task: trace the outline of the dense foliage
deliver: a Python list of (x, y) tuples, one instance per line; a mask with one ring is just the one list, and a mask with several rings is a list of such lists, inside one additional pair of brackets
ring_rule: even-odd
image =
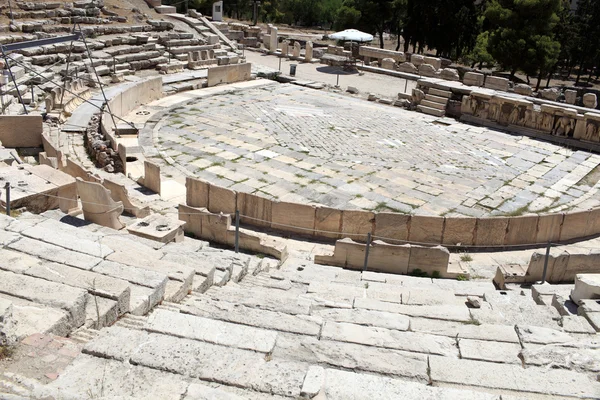
[[(462, 61), (473, 66), (496, 66), (506, 71), (512, 76), (519, 71), (529, 77), (538, 77), (538, 86), (541, 79), (552, 74), (575, 75), (578, 83), (600, 76), (600, 21), (600, 0), (340, 0), (262, 0), (257, 15), (258, 21), (309, 27), (321, 27), (331, 30), (355, 28), (377, 35), (376, 43), (382, 45), (384, 34), (390, 34), (397, 39), (396, 49), (421, 53), (427, 53)], [(224, 0), (226, 14), (232, 18), (252, 20), (255, 0)], [(213, 0), (189, 0), (189, 6), (210, 15)]]

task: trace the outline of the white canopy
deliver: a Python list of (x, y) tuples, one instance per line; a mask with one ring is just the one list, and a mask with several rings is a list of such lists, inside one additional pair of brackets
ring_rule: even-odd
[(327, 36), (331, 39), (359, 42), (368, 42), (373, 40), (373, 36), (367, 33), (359, 31), (355, 29), (349, 29), (329, 35)]

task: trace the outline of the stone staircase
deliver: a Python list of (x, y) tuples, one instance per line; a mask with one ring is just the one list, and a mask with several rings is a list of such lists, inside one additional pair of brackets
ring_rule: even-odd
[[(280, 268), (248, 273), (237, 282), (231, 280), (221, 286), (212, 286), (203, 293), (194, 291), (179, 303), (163, 302), (146, 317), (123, 317), (112, 327), (103, 329), (97, 337), (85, 345), (83, 352), (57, 380), (43, 388), (48, 393), (67, 393), (75, 395), (95, 389), (91, 383), (105, 370), (106, 395), (119, 396), (125, 394), (137, 399), (150, 392), (166, 399), (214, 398), (257, 399), (312, 398), (318, 394), (332, 400), (354, 398), (445, 398), (452, 399), (567, 398), (594, 398), (600, 389), (596, 376), (598, 361), (596, 334), (561, 327), (561, 317), (553, 306), (537, 304), (529, 291), (496, 291), (491, 282), (454, 281), (345, 270), (319, 265), (291, 257)], [(468, 297), (478, 298), (480, 308), (470, 308)], [(138, 376), (152, 377), (142, 385), (136, 382)], [(211, 382), (219, 382), (219, 388), (212, 387)]]
[(430, 88), (428, 93), (425, 96), (425, 97), (417, 107), (417, 109), (423, 113), (439, 117), (443, 117), (445, 114), (445, 110), (448, 102), (451, 96), (451, 92), (444, 90), (434, 88)]
[(207, 242), (188, 239), (180, 243), (163, 244), (97, 225), (50, 210), (42, 215), (24, 214), (18, 219), (0, 215), (0, 301), (13, 305), (13, 317), (17, 323), (16, 335), (20, 338), (39, 332), (66, 336), (72, 334), (80, 342), (91, 340), (96, 329), (115, 324), (131, 327), (140, 322), (140, 318), (162, 302), (173, 307), (191, 291), (202, 293), (212, 286), (217, 273), (219, 285), (225, 285), (232, 276), (239, 281), (253, 264), (255, 269), (262, 259), (229, 251), (210, 248)]
[(21, 375), (9, 372), (0, 373), (0, 398), (4, 400), (23, 400), (30, 399), (31, 397), (32, 390), (40, 384), (36, 381), (28, 378)]

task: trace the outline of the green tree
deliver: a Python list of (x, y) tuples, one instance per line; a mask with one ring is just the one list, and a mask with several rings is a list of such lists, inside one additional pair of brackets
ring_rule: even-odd
[(484, 65), (492, 65), (494, 62), (494, 58), (490, 55), (488, 51), (489, 31), (484, 31), (477, 36), (476, 43), (473, 49), (464, 59), (471, 64), (471, 68), (478, 64), (480, 70)]
[(485, 16), (491, 25), (488, 43), (488, 51), (501, 66), (510, 71), (510, 76), (512, 80), (517, 70), (521, 70), (530, 75), (547, 73), (557, 60), (561, 45), (554, 38), (553, 29), (559, 20), (557, 14), (559, 8), (560, 0), (491, 0), (485, 12)]

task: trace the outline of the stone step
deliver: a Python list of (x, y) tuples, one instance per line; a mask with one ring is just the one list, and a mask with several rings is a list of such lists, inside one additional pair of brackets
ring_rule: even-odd
[(449, 99), (450, 98), (452, 94), (450, 91), (433, 88), (430, 88), (428, 92), (428, 94), (435, 96), (441, 97)]
[(34, 380), (18, 374), (10, 372), (2, 372), (0, 375), (0, 398), (4, 400), (19, 399), (30, 399), (32, 392), (35, 388), (40, 386), (40, 383)]
[(49, 307), (38, 303), (6, 295), (0, 293), (0, 298), (11, 302), (13, 306), (13, 318), (16, 322), (15, 331), (18, 341), (35, 333), (52, 334), (59, 336), (65, 336), (69, 334), (73, 327), (69, 320), (70, 320), (68, 312), (58, 308)]
[(291, 289), (292, 285), (290, 281), (286, 279), (283, 280), (279, 279), (273, 279), (268, 273), (266, 274), (263, 273), (256, 276), (250, 275), (244, 277), (242, 281), (239, 282), (239, 285), (243, 287), (254, 287), (258, 286), (271, 289), (277, 289), (286, 291)]
[(214, 260), (210, 257), (210, 253), (169, 252), (162, 257), (162, 260), (181, 264), (194, 269), (196, 274), (201, 275), (206, 277), (214, 275), (214, 271), (216, 270), (216, 265), (221, 259)]
[(164, 301), (155, 308), (169, 311), (174, 312), (180, 312), (182, 308), (182, 304), (166, 301)]
[(126, 314), (117, 321), (114, 325), (126, 328), (133, 329), (143, 329), (147, 321), (147, 317), (138, 316), (129, 314)]
[(313, 336), (298, 335), (286, 333), (279, 333), (276, 346), (273, 352), (273, 358), (299, 361), (311, 364), (323, 364), (356, 371), (362, 371), (386, 375), (426, 383), (430, 382), (427, 372), (427, 355), (371, 346), (320, 339)]
[[(504, 364), (458, 359), (454, 359), (447, 357), (431, 356), (429, 360), (431, 379), (434, 385), (453, 385), (470, 386), (487, 390), (502, 391), (515, 394), (538, 394), (563, 397), (596, 398), (600, 392), (600, 382), (594, 381), (587, 375), (567, 370), (539, 368), (535, 367), (524, 368), (519, 365)], [(512, 379), (506, 379), (509, 375)]]
[(158, 309), (153, 312), (144, 326), (146, 331), (211, 343), (224, 346), (250, 350), (262, 353), (269, 353), (273, 350), (277, 336), (276, 332), (266, 330), (197, 316)]
[(364, 298), (357, 298), (354, 302), (354, 308), (389, 312), (396, 313), (412, 317), (418, 317), (430, 319), (470, 323), (474, 322), (467, 306), (448, 305), (430, 306), (408, 305), (391, 303), (382, 301)]
[[(343, 371), (314, 366), (308, 371), (302, 387), (302, 394), (306, 397), (314, 397), (320, 392), (323, 397), (329, 400), (341, 400), (361, 398), (384, 399), (433, 399), (488, 400), (500, 400), (500, 396), (492, 394), (460, 389), (441, 387), (434, 387), (421, 383), (413, 382), (374, 375)], [(357, 393), (366, 394), (357, 398)]]
[(261, 328), (307, 335), (317, 336), (320, 332), (323, 319), (317, 316), (293, 315), (284, 313), (248, 307), (222, 300), (215, 300), (205, 295), (192, 295), (185, 299), (184, 303), (181, 308), (181, 312), (213, 319), (217, 319), (237, 324), (246, 325)]
[(345, 342), (412, 352), (428, 354), (434, 354), (457, 358), (459, 354), (455, 339), (447, 337), (411, 332), (406, 332), (377, 327), (377, 328), (348, 323), (340, 323), (327, 321), (324, 325), (321, 334), (322, 339)]
[(100, 331), (83, 327), (76, 330), (69, 335), (69, 338), (79, 343), (84, 344), (96, 338), (100, 333)]
[[(86, 297), (86, 321), (83, 327), (95, 329), (101, 329), (102, 327), (109, 326), (115, 323), (120, 315), (118, 302), (105, 298), (88, 294)], [(127, 307), (129, 308), (130, 304), (130, 300), (128, 298)]]
[(431, 108), (439, 110), (444, 110), (446, 109), (446, 105), (442, 103), (439, 103), (425, 99), (421, 101), (420, 105)]
[(46, 260), (64, 264), (86, 270), (90, 270), (101, 262), (101, 258), (77, 252), (58, 246), (41, 241), (24, 237), (8, 245), (10, 249), (37, 257)]
[(252, 308), (257, 308), (294, 315), (303, 314), (308, 315), (310, 312), (310, 301), (303, 301), (282, 291), (268, 291), (258, 288), (244, 288), (235, 284), (231, 284), (221, 288), (212, 287), (204, 294), (215, 300), (222, 300)]
[(426, 94), (424, 99), (432, 103), (442, 104), (442, 105), (446, 106), (446, 103), (447, 105), (449, 99), (445, 97), (436, 96), (431, 94)]
[(420, 111), (426, 114), (438, 117), (441, 117), (445, 115), (445, 111), (425, 106), (419, 105), (418, 104), (417, 109)]
[(81, 354), (61, 373), (58, 379), (34, 391), (35, 398), (77, 399), (88, 398), (121, 398), (138, 399), (147, 398), (150, 392), (152, 398), (170, 400), (176, 400), (183, 399), (190, 385), (183, 376), (135, 365), (130, 365), (110, 359), (94, 357), (89, 355)]
[[(210, 343), (142, 331), (116, 329), (112, 327), (102, 331), (102, 335), (84, 347), (84, 352), (100, 357), (125, 361), (134, 366), (148, 367), (158, 371), (175, 373), (181, 375), (271, 394), (296, 398), (300, 395), (300, 389), (309, 366), (305, 363), (276, 360), (257, 352), (221, 346)], [(68, 368), (58, 381), (70, 372)], [(90, 377), (82, 378), (90, 382)]]
[(86, 290), (91, 294), (97, 296), (116, 301), (118, 316), (129, 311), (130, 293), (130, 284), (126, 281), (88, 271), (86, 271), (60, 264), (54, 263), (46, 263), (32, 266), (22, 273), (43, 280), (57, 283)]
[(520, 340), (514, 326), (508, 325), (479, 324), (438, 320), (414, 317), (410, 319), (410, 331), (446, 336), (459, 339), (466, 339), (487, 340), (495, 342), (503, 342), (520, 344)]
[(87, 291), (62, 284), (42, 280), (31, 277), (4, 271), (0, 271), (0, 292), (7, 295), (20, 298), (48, 306), (48, 307), (61, 309), (67, 312), (69, 316), (69, 322), (73, 329), (84, 324), (86, 316), (86, 299)]

